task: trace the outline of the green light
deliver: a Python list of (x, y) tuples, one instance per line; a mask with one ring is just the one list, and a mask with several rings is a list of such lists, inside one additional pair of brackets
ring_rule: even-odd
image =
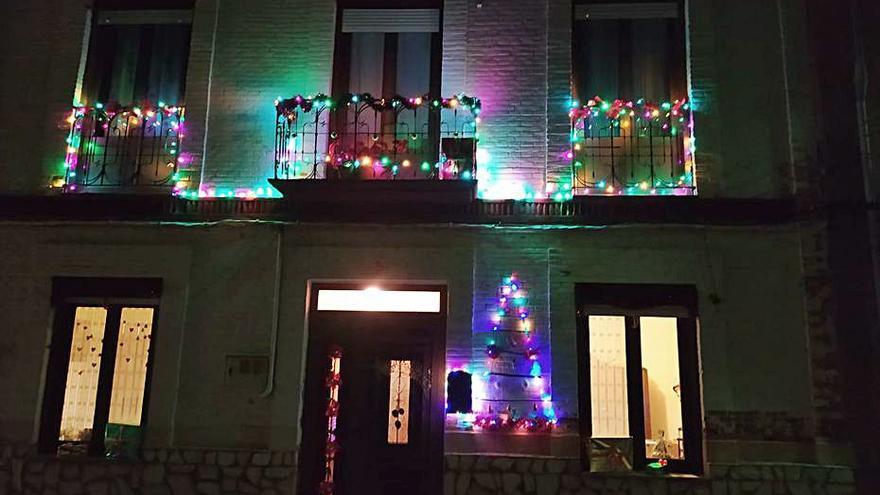
[(388, 165), (390, 162), (390, 158), (386, 156), (383, 156), (381, 159), (381, 163), (384, 165)]
[(430, 166), (429, 162), (425, 161), (421, 163), (421, 168), (423, 171), (427, 171), (430, 170), (431, 166)]

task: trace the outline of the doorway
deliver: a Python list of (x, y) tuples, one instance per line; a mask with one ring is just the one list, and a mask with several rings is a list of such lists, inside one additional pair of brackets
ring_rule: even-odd
[[(426, 493), (439, 493), (442, 488), (446, 289), (438, 286), (385, 287), (367, 289), (351, 284), (322, 284), (312, 286), (309, 319), (309, 335), (302, 419), (303, 439), (300, 450), (299, 493), (303, 495), (324, 495)], [(328, 297), (319, 302), (323, 292), (337, 295), (332, 304), (324, 304)]]

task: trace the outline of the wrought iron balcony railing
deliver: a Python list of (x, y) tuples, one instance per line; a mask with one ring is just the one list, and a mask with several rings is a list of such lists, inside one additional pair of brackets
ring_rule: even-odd
[(596, 97), (583, 106), (576, 106), (570, 110), (572, 146), (566, 157), (571, 161), (572, 187), (573, 195), (624, 195), (628, 194), (691, 195), (695, 190), (693, 167), (694, 139), (689, 105), (684, 99), (656, 105), (642, 100), (635, 102), (614, 101), (607, 102)]
[(67, 121), (70, 126), (68, 137), (64, 176), (53, 181), (68, 191), (96, 190), (100, 188), (163, 187), (170, 189), (179, 186), (178, 182), (186, 179), (181, 177), (180, 166), (184, 160), (180, 155), (180, 144), (184, 134), (184, 108), (160, 105), (156, 108), (126, 107), (105, 108), (101, 104), (94, 107), (77, 107), (73, 109)]
[(425, 96), (408, 98), (398, 96), (388, 99), (377, 99), (368, 94), (349, 94), (337, 99), (322, 95), (311, 97), (297, 97), (276, 101), (275, 179), (368, 179), (405, 180), (424, 179), (447, 180), (455, 179), (470, 180), (476, 177), (478, 132), (480, 100), (463, 95), (442, 99)]

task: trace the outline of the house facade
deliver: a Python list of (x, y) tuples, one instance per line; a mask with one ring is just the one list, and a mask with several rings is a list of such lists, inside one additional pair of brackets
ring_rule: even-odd
[(878, 46), (867, 36), (876, 8), (854, 1), (846, 8), (799, 0), (769, 2), (508, 0), (252, 0), (55, 0), (15, 5), (4, 25), (2, 108), (9, 117), (0, 127), (0, 277), (5, 295), (0, 302), (0, 493), (282, 493), (609, 494), (869, 493), (878, 486), (877, 391), (877, 175), (870, 149), (879, 142), (872, 107)]

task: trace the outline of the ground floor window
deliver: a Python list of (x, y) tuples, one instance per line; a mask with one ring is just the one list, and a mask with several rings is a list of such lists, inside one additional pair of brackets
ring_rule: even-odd
[(700, 391), (697, 344), (696, 296), (693, 288), (678, 286), (654, 286), (583, 284), (578, 286), (578, 299), (581, 429), (586, 440), (583, 454), (592, 471), (659, 469), (668, 471), (697, 473), (701, 471), (702, 455)]
[(63, 279), (55, 279), (53, 303), (55, 315), (51, 343), (40, 435), (40, 447), (44, 452), (62, 455), (98, 455), (114, 457), (134, 456), (139, 445), (151, 362), (150, 358), (158, 303), (159, 281), (104, 279)]

